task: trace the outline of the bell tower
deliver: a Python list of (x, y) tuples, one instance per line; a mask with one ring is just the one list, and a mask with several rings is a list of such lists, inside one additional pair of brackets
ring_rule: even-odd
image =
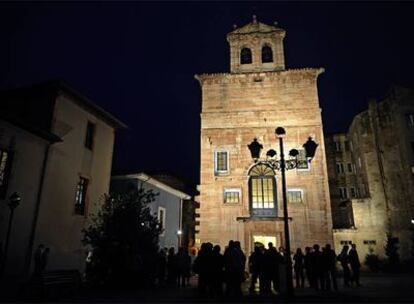
[(240, 28), (234, 25), (234, 30), (227, 35), (227, 40), (230, 45), (230, 69), (231, 73), (238, 73), (261, 72), (276, 71), (285, 70), (283, 42), (285, 35), (285, 30), (278, 27), (276, 22), (274, 26), (264, 24), (258, 21), (254, 14), (252, 22)]

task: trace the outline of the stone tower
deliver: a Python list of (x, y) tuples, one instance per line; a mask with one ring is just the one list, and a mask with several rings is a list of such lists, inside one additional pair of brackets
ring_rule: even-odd
[[(230, 73), (196, 75), (202, 90), (201, 137), (201, 155), (199, 224), (197, 230), (196, 243), (210, 242), (224, 246), (231, 240), (239, 240), (244, 251), (250, 253), (255, 242), (266, 244), (271, 241), (278, 246), (284, 246), (283, 229), (282, 189), (279, 172), (274, 172), (270, 167), (254, 165), (247, 146), (255, 137), (263, 146), (263, 151), (273, 148), (279, 152), (274, 132), (276, 127), (281, 126), (286, 129), (285, 146), (287, 151), (293, 148), (300, 149), (310, 135), (319, 143), (319, 148), (312, 163), (287, 172), (288, 207), (289, 211), (292, 249), (311, 245), (332, 243), (332, 226), (324, 142), (317, 87), (317, 79), (324, 69), (313, 68), (285, 70), (283, 43), (285, 31), (281, 28), (260, 23), (254, 17), (252, 22), (229, 33), (227, 39), (230, 45)], [(300, 150), (301, 158), (305, 151)]]

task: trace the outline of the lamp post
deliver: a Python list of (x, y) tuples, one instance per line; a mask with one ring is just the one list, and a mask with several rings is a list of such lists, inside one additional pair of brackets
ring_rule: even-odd
[(2, 266), (1, 272), (3, 275), (7, 261), (8, 250), (10, 237), (11, 230), (14, 213), (14, 211), (18, 206), (20, 204), (21, 198), (17, 192), (14, 192), (9, 198), (9, 203), (7, 204), (10, 209), (10, 213), (8, 227), (4, 251), (4, 258)]
[(286, 251), (284, 256), (286, 265), (286, 275), (287, 293), (290, 297), (294, 292), (293, 286), (292, 267), (290, 240), (287, 200), (286, 181), (286, 176), (285, 174), (286, 170), (294, 169), (301, 165), (310, 163), (315, 154), (318, 145), (309, 137), (307, 141), (303, 146), (306, 154), (306, 159), (302, 160), (298, 159), (299, 151), (295, 149), (289, 150), (289, 159), (285, 160), (284, 149), (284, 145), (283, 140), (286, 134), (285, 128), (279, 127), (274, 131), (279, 142), (280, 156), (279, 160), (276, 159), (276, 151), (272, 149), (266, 152), (267, 160), (260, 160), (260, 153), (263, 147), (255, 138), (252, 143), (248, 145), (252, 157), (256, 163), (262, 163), (268, 165), (274, 170), (281, 171), (282, 187), (283, 211), (284, 229), (285, 245)]

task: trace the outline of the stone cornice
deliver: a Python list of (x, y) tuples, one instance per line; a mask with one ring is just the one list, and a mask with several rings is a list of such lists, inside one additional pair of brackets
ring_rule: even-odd
[(238, 73), (220, 73), (202, 74), (198, 74), (194, 75), (195, 79), (198, 80), (201, 85), (205, 83), (205, 82), (209, 83), (244, 82), (260, 82), (266, 79), (279, 78), (283, 77), (296, 76), (306, 76), (315, 77), (315, 78), (324, 72), (324, 68), (303, 68), (299, 69), (291, 69), (278, 71), (260, 72)]

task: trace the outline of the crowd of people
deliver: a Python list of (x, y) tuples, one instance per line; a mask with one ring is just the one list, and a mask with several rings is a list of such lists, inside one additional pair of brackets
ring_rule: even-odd
[[(260, 293), (280, 292), (282, 286), (286, 286), (285, 277), (281, 272), (286, 270), (286, 252), (283, 247), (276, 248), (271, 242), (266, 250), (263, 246), (255, 245), (254, 250), (247, 259), (238, 241), (230, 241), (222, 254), (220, 246), (209, 243), (202, 244), (197, 256), (189, 254), (186, 249), (180, 248), (176, 254), (174, 248), (159, 250), (157, 280), (160, 285), (167, 284), (181, 286), (187, 286), (192, 273), (198, 274), (198, 287), (201, 294), (208, 294), (212, 296), (242, 296), (241, 285), (248, 275), (245, 271), (247, 264), (250, 275), (250, 292), (255, 292), (258, 280)], [(360, 286), (359, 274), (361, 266), (355, 244), (352, 244), (351, 250), (346, 244), (338, 256), (328, 243), (322, 249), (317, 243), (312, 247), (306, 247), (304, 252), (299, 247), (293, 255), (293, 271), (296, 288), (302, 288), (306, 285), (317, 290), (338, 290), (337, 277), (337, 261), (342, 266), (344, 286), (349, 286), (353, 284)]]

